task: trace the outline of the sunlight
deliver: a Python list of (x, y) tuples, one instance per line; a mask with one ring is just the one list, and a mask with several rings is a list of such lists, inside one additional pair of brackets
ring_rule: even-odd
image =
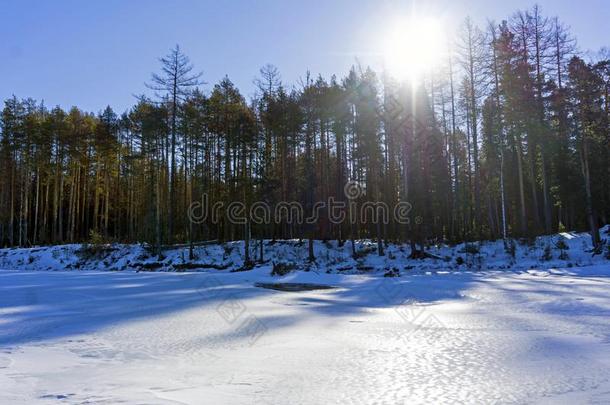
[(439, 20), (432, 18), (409, 18), (393, 25), (385, 36), (384, 41), (384, 65), (390, 75), (400, 80), (419, 81), (427, 71), (440, 61), (443, 52), (444, 44), (443, 30)]

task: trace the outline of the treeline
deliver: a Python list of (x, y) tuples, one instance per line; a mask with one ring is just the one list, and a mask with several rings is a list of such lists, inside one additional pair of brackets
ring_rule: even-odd
[[(147, 241), (157, 245), (211, 239), (289, 238), (324, 239), (377, 238), (382, 250), (382, 241), (405, 240), (420, 244), (433, 240), (459, 241), (487, 238), (531, 236), (566, 229), (590, 229), (596, 244), (600, 244), (598, 225), (608, 222), (610, 211), (609, 163), (610, 133), (610, 59), (587, 62), (578, 56), (570, 31), (556, 19), (544, 17), (536, 7), (482, 30), (466, 20), (443, 65), (435, 68), (421, 84), (402, 83), (368, 68), (354, 67), (343, 79), (306, 76), (292, 88), (282, 84), (278, 70), (269, 64), (261, 69), (256, 97), (247, 101), (227, 77), (206, 94), (199, 90), (200, 78), (178, 46), (162, 59), (162, 69), (149, 83), (155, 97), (139, 97), (135, 106), (120, 116), (109, 107), (99, 114), (48, 107), (31, 99), (6, 99), (1, 119), (0, 238), (4, 247), (88, 241), (92, 236), (123, 242)], [(220, 222), (209, 219), (202, 224), (189, 221), (189, 206), (206, 193), (210, 207), (219, 202), (243, 201), (247, 206), (261, 200), (272, 206), (281, 201), (298, 201), (310, 212), (317, 201), (345, 201), (344, 184), (357, 180), (366, 192), (355, 202), (380, 201), (391, 207), (402, 200), (411, 203), (410, 224), (348, 222), (335, 225), (324, 211), (315, 225), (278, 222), (235, 224), (220, 215)]]

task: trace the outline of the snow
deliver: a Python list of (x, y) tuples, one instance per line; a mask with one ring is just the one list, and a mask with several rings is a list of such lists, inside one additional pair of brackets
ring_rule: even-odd
[[(432, 248), (432, 252), (451, 260), (406, 261), (399, 246), (390, 246), (387, 257), (365, 256), (361, 262), (349, 261), (349, 247), (315, 245), (320, 264), (279, 277), (270, 275), (271, 263), (244, 272), (230, 272), (240, 258), (236, 248), (228, 254), (222, 246), (206, 246), (209, 256), (199, 255), (201, 263), (234, 263), (226, 270), (209, 269), (196, 272), (169, 272), (101, 271), (103, 263), (80, 264), (91, 271), (65, 271), (69, 264), (79, 263), (73, 252), (81, 246), (4, 250), (0, 262), (0, 297), (0, 403), (32, 404), (59, 403), (233, 404), (404, 403), (610, 403), (610, 262), (601, 256), (591, 257), (584, 234), (572, 234), (566, 259), (540, 260), (545, 238), (532, 247), (519, 245), (512, 263), (498, 242), (482, 244), (478, 255), (459, 253), (463, 246)], [(255, 287), (255, 283), (313, 283), (336, 287), (329, 290), (285, 292)], [(118, 246), (107, 267), (122, 268), (128, 260), (144, 262), (144, 248)], [(306, 253), (292, 242), (268, 247), (271, 260), (296, 261)], [(402, 277), (383, 277), (386, 268), (398, 267)], [(181, 260), (182, 253), (168, 252), (170, 260)], [(467, 263), (457, 266), (454, 259), (461, 255)], [(50, 268), (56, 271), (25, 271)]]
[[(387, 271), (395, 269), (402, 273), (472, 270), (526, 270), (540, 267), (549, 268), (561, 268), (582, 267), (607, 263), (603, 255), (591, 256), (591, 237), (586, 233), (562, 233), (556, 235), (539, 237), (531, 241), (516, 242), (514, 256), (509, 253), (501, 240), (450, 246), (443, 244), (429, 246), (427, 251), (439, 258), (422, 261), (408, 260), (411, 253), (409, 246), (392, 244), (386, 247), (384, 257), (376, 255), (376, 243), (369, 240), (356, 241), (357, 260), (353, 258), (350, 241), (339, 247), (336, 241), (315, 241), (314, 247), (316, 264), (306, 265), (308, 254), (307, 241), (291, 240), (275, 241), (265, 240), (265, 262), (296, 264), (298, 268), (319, 272), (357, 274), (364, 272)], [(232, 271), (241, 270), (244, 262), (244, 243), (239, 241), (194, 247), (194, 260), (188, 260), (188, 248), (184, 247), (164, 250), (161, 257), (152, 254), (149, 248), (143, 245), (133, 245), (117, 244), (88, 247), (80, 244), (74, 244), (45, 247), (0, 249), (0, 269), (21, 270), (41, 270), (156, 271), (206, 271), (213, 269)], [(258, 259), (259, 241), (253, 240), (250, 245), (250, 258)], [(563, 259), (557, 244), (561, 239), (568, 248)], [(610, 225), (601, 230), (604, 237), (610, 234)], [(543, 258), (545, 246), (550, 248), (550, 257)]]

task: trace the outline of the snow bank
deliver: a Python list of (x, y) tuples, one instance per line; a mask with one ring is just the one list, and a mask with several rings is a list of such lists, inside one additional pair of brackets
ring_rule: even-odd
[[(455, 246), (437, 245), (428, 247), (429, 258), (421, 260), (410, 259), (411, 251), (409, 245), (391, 244), (385, 247), (385, 256), (378, 256), (375, 241), (363, 240), (356, 242), (356, 257), (352, 257), (352, 248), (349, 241), (341, 246), (335, 241), (314, 241), (315, 263), (307, 263), (308, 251), (307, 241), (292, 240), (264, 241), (264, 262), (255, 266), (267, 266), (280, 263), (289, 269), (312, 271), (316, 272), (354, 274), (383, 272), (390, 276), (416, 272), (458, 271), (469, 270), (545, 270), (557, 268), (570, 269), (608, 265), (607, 253), (593, 256), (590, 234), (572, 232), (536, 238), (530, 241), (512, 241), (507, 248), (502, 241), (463, 243)], [(189, 260), (188, 248), (182, 247), (164, 250), (161, 256), (153, 255), (146, 246), (118, 244), (97, 246), (73, 244), (47, 247), (0, 249), (0, 269), (13, 270), (81, 270), (112, 271), (186, 271), (190, 272), (216, 270), (221, 271), (235, 271), (244, 270), (244, 243), (240, 241), (194, 247), (194, 260)], [(250, 248), (250, 256), (254, 261), (259, 259), (259, 241), (252, 241)], [(604, 238), (610, 233), (610, 225), (601, 230)]]

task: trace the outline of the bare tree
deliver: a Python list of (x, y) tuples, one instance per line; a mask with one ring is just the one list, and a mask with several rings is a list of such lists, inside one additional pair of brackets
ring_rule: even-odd
[[(190, 93), (192, 88), (204, 83), (200, 79), (203, 73), (193, 73), (193, 66), (190, 62), (189, 58), (183, 53), (177, 44), (167, 56), (159, 59), (162, 66), (162, 74), (152, 73), (152, 83), (146, 84), (148, 88), (153, 89), (160, 98), (167, 98), (170, 104), (171, 120), (171, 138), (170, 142), (171, 148), (169, 186), (169, 195), (174, 196), (176, 165), (176, 133), (179, 105)], [(171, 243), (173, 239), (173, 222), (175, 214), (175, 200), (172, 196), (170, 199), (170, 211), (168, 221), (168, 237)]]
[(470, 124), (468, 129), (471, 136), (472, 158), (474, 169), (474, 192), (475, 226), (477, 235), (479, 234), (481, 225), (480, 184), (480, 176), (478, 152), (478, 133), (480, 102), (483, 92), (485, 84), (484, 68), (485, 58), (485, 35), (478, 27), (474, 25), (471, 19), (467, 18), (462, 26), (457, 48), (459, 61), (465, 73), (464, 90), (464, 98), (466, 102), (468, 120)]

